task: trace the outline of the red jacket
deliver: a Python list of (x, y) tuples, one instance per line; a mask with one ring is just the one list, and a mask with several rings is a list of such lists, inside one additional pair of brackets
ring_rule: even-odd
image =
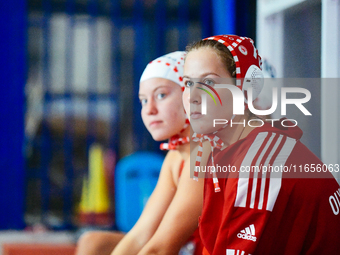
[[(282, 254), (340, 254), (340, 241), (339, 237), (340, 225), (340, 186), (328, 170), (338, 171), (339, 165), (332, 166), (328, 169), (312, 152), (299, 141), (303, 132), (297, 127), (290, 128), (274, 127), (267, 123), (262, 127), (256, 128), (245, 138), (233, 144), (222, 151), (214, 151), (214, 158), (216, 166), (234, 166), (235, 172), (218, 172), (219, 181), (221, 192), (215, 193), (212, 179), (206, 177), (204, 191), (204, 201), (203, 210), (199, 225), (202, 242), (209, 254), (213, 255)], [(265, 172), (263, 166), (267, 166), (267, 172)], [(311, 173), (314, 165), (315, 172)], [(254, 171), (250, 171), (252, 165)], [(258, 168), (258, 172), (254, 172)]]

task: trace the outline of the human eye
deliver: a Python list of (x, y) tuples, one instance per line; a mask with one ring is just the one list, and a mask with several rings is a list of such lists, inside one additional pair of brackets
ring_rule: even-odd
[(193, 86), (194, 84), (194, 82), (190, 80), (186, 80), (184, 83), (185, 87), (189, 88)]
[(204, 84), (210, 86), (214, 86), (215, 84), (214, 80), (210, 79), (205, 79), (204, 82)]
[(164, 93), (158, 93), (157, 95), (157, 99), (162, 99), (167, 95)]
[(147, 102), (147, 99), (143, 98), (140, 98), (140, 102), (143, 107)]

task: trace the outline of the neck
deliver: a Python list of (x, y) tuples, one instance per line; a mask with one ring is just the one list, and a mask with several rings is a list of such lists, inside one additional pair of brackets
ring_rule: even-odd
[[(231, 127), (230, 125), (218, 132), (216, 135), (221, 138), (225, 145), (223, 146), (224, 148), (236, 142), (241, 139), (245, 138), (255, 127), (253, 127), (247, 126), (247, 120), (246, 116), (237, 115), (232, 121), (234, 123), (240, 123), (238, 124), (233, 124)], [(244, 126), (243, 124), (245, 121), (246, 125)]]
[(190, 143), (185, 143), (187, 144), (179, 145), (177, 149), (178, 151), (181, 155), (184, 160), (187, 160), (185, 159), (189, 158), (190, 154)]
[[(190, 138), (190, 142), (188, 143), (183, 144), (178, 146), (177, 150), (178, 150), (184, 160), (188, 158), (190, 155), (190, 151), (191, 145), (190, 147), (191, 141), (191, 139)], [(191, 126), (187, 127), (185, 131), (180, 134), (180, 137), (187, 137), (187, 136), (191, 138), (191, 134), (190, 131), (190, 127)]]

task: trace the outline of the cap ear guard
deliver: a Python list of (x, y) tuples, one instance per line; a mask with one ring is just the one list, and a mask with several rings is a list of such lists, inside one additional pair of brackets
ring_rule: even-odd
[(262, 70), (257, 66), (255, 65), (251, 65), (248, 69), (245, 75), (243, 82), (242, 90), (245, 96), (245, 103), (248, 103), (248, 92), (247, 94), (248, 88), (252, 88), (252, 101), (254, 101), (259, 95), (263, 87), (264, 82), (264, 78)]

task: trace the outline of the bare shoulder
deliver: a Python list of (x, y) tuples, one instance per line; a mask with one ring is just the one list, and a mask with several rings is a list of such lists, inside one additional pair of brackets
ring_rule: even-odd
[(169, 163), (173, 163), (173, 161), (181, 161), (182, 159), (181, 155), (180, 154), (177, 150), (170, 150), (167, 154), (165, 160), (165, 161), (169, 161)]
[(183, 159), (180, 153), (176, 150), (172, 150), (167, 153), (167, 154), (163, 164), (163, 168), (164, 168), (171, 172), (172, 178), (175, 184), (176, 182), (177, 184), (177, 180), (180, 174), (181, 169), (182, 167), (182, 163)]

